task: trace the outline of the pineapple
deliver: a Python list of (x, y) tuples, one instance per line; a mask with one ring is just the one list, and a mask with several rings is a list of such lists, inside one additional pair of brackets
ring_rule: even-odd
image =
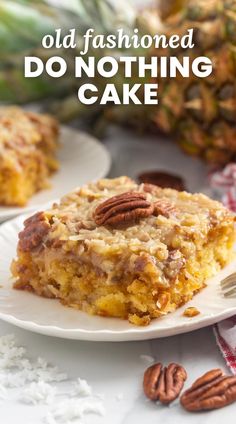
[[(0, 0), (0, 54), (1, 58), (0, 71), (0, 102), (23, 103), (48, 98), (44, 103), (49, 111), (54, 113), (63, 121), (79, 117), (84, 121), (88, 120), (89, 127), (95, 124), (95, 130), (101, 133), (107, 118), (128, 123), (142, 130), (144, 120), (146, 127), (158, 128), (178, 138), (179, 143), (185, 151), (193, 155), (200, 156), (209, 162), (224, 164), (236, 156), (236, 0), (159, 0), (158, 12), (162, 16), (156, 20), (154, 12), (143, 11), (139, 13), (130, 7), (127, 0), (71, 0)], [(24, 55), (29, 54), (39, 56), (44, 60), (55, 53), (50, 50), (46, 51), (41, 48), (41, 38), (46, 33), (53, 33), (55, 28), (62, 27), (65, 32), (72, 27), (77, 27), (80, 39), (87, 28), (94, 27), (97, 32), (107, 34), (122, 26), (130, 32), (137, 25), (141, 33), (155, 32), (184, 35), (187, 29), (194, 28), (195, 48), (188, 51), (167, 51), (166, 54), (182, 56), (189, 55), (191, 60), (201, 55), (211, 58), (213, 65), (213, 72), (208, 78), (200, 79), (193, 76), (189, 78), (165, 79), (159, 80), (159, 107), (145, 106), (103, 107), (98, 105), (90, 106), (81, 105), (78, 101), (76, 94), (79, 85), (86, 81), (73, 79), (73, 70), (74, 56), (79, 52), (62, 51), (58, 53), (66, 58), (70, 70), (66, 77), (52, 80), (45, 76), (35, 79), (24, 79), (22, 63)], [(121, 73), (114, 82), (120, 86), (124, 81)], [(104, 82), (101, 78), (95, 82), (102, 89)], [(157, 51), (151, 54), (163, 54), (163, 49), (161, 53)]]
[(209, 162), (216, 164), (223, 164), (236, 157), (236, 0), (187, 0), (183, 1), (160, 0), (160, 10), (168, 35), (175, 34), (183, 35), (188, 28), (194, 28), (195, 40), (195, 47), (188, 51), (171, 52), (175, 55), (188, 55), (193, 59), (198, 56), (206, 56), (212, 59), (213, 67), (213, 72), (209, 77), (202, 79), (196, 77), (171, 79), (160, 81), (160, 103), (157, 110), (152, 112), (152, 119), (158, 127), (167, 133), (177, 134), (179, 143), (186, 152), (190, 154), (200, 156)]
[[(134, 22), (136, 16), (133, 8), (127, 4), (126, 0), (117, 1), (111, 0), (5, 0), (0, 0), (0, 103), (26, 103), (46, 99), (45, 105), (49, 106), (48, 99), (59, 99), (58, 110), (62, 110), (67, 119), (81, 112), (81, 108), (76, 97), (76, 92), (79, 86), (84, 83), (84, 79), (77, 80), (73, 77), (74, 73), (74, 56), (78, 54), (83, 42), (83, 35), (88, 28), (93, 27), (96, 33), (106, 34), (111, 33), (116, 28), (123, 27), (129, 32)], [(23, 73), (23, 58), (28, 55), (38, 56), (45, 62), (50, 56), (59, 55), (64, 57), (68, 64), (68, 72), (62, 79), (52, 79), (44, 73), (41, 77), (33, 79), (25, 79)], [(76, 28), (78, 48), (73, 50), (67, 49), (62, 50), (50, 49), (43, 49), (41, 45), (42, 37), (46, 34), (55, 34), (55, 28), (62, 28), (63, 34), (67, 34), (70, 28)], [(65, 98), (65, 105), (61, 102)], [(97, 54), (103, 55), (103, 51)], [(102, 83), (98, 80), (98, 85)]]

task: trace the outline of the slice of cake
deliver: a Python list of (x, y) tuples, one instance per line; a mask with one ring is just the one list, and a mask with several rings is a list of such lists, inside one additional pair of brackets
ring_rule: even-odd
[(55, 204), (50, 210), (38, 213), (25, 221), (25, 229), (19, 234), (18, 257), (12, 264), (12, 272), (16, 280), (14, 288), (31, 291), (41, 296), (58, 299), (64, 304), (93, 314), (124, 318), (137, 325), (147, 325), (152, 318), (160, 317), (174, 310), (192, 298), (194, 294), (204, 287), (206, 279), (218, 272), (231, 258), (235, 236), (234, 225), (234, 216), (221, 204), (201, 194), (191, 194), (170, 189), (164, 189), (148, 184), (139, 185), (127, 177), (122, 177), (115, 179), (104, 179), (81, 188), (63, 198), (59, 204)]
[(17, 206), (24, 206), (32, 195), (36, 192), (49, 186), (48, 177), (58, 168), (58, 164), (55, 155), (58, 148), (58, 124), (54, 119), (46, 115), (41, 115), (25, 111), (17, 107), (7, 107), (5, 108), (0, 108), (0, 205)]

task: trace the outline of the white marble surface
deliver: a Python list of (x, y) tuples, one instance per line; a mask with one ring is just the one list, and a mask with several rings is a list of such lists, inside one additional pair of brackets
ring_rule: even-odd
[[(22, 330), (0, 321), (0, 336), (11, 333), (16, 334), (19, 344), (26, 347), (31, 358), (44, 357), (47, 361), (51, 362), (67, 373), (72, 380), (78, 377), (86, 379), (96, 393), (104, 394), (105, 417), (87, 416), (83, 424), (155, 424), (162, 422), (168, 424), (220, 424), (224, 421), (230, 424), (235, 422), (236, 404), (217, 411), (197, 414), (186, 413), (180, 406), (178, 402), (174, 402), (170, 407), (164, 407), (146, 400), (142, 392), (142, 379), (144, 370), (149, 364), (142, 359), (140, 355), (151, 355), (157, 360), (167, 364), (172, 361), (181, 363), (187, 370), (189, 377), (185, 387), (190, 385), (193, 380), (209, 369), (220, 367), (226, 370), (225, 363), (215, 343), (212, 328), (207, 328), (191, 333), (167, 338), (144, 342), (105, 343), (70, 341), (43, 336)], [(137, 137), (128, 133), (112, 131), (105, 142), (113, 157), (113, 166), (111, 175), (128, 174), (134, 177), (143, 170), (163, 165), (168, 154), (164, 153), (161, 144), (152, 146), (156, 150), (151, 153), (150, 144), (148, 149), (143, 147), (146, 140), (140, 139), (139, 147), (133, 144)], [(42, 418), (48, 408), (44, 406), (26, 406), (19, 402), (11, 400), (0, 401), (0, 424), (43, 424)], [(205, 182), (206, 171), (203, 165), (197, 161), (186, 160), (176, 147), (169, 163), (169, 169), (175, 171), (179, 168), (186, 177), (190, 171), (191, 177), (188, 182), (190, 189), (196, 189), (207, 190)], [(185, 165), (179, 166), (180, 160), (185, 160)], [(150, 138), (146, 143), (152, 143)]]
[[(0, 335), (15, 333), (20, 344), (26, 346), (30, 357), (35, 358), (41, 356), (57, 365), (73, 379), (79, 376), (86, 379), (96, 393), (104, 394), (105, 417), (87, 416), (84, 422), (88, 424), (156, 424), (162, 421), (168, 424), (219, 424), (223, 421), (231, 424), (235, 422), (236, 404), (217, 411), (197, 414), (186, 413), (176, 401), (169, 407), (164, 407), (151, 402), (147, 401), (142, 393), (142, 379), (143, 373), (148, 364), (139, 355), (152, 355), (156, 360), (167, 364), (173, 361), (178, 362), (185, 366), (189, 376), (186, 386), (190, 385), (193, 380), (206, 371), (219, 366), (227, 371), (222, 357), (215, 343), (212, 328), (207, 328), (191, 333), (158, 340), (143, 342), (109, 343), (82, 342), (59, 339), (38, 335), (18, 329), (8, 324), (0, 322)], [(42, 424), (42, 419), (48, 407), (28, 406), (17, 402), (5, 401), (0, 403), (1, 424)], [(124, 399), (118, 400), (116, 395), (120, 395)]]

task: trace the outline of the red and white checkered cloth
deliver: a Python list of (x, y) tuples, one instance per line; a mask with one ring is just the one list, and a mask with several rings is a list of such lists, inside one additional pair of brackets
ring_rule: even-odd
[(214, 332), (216, 339), (217, 344), (219, 347), (228, 367), (229, 367), (233, 374), (236, 375), (236, 316), (225, 320), (219, 323), (214, 326)]
[(222, 201), (224, 205), (236, 213), (236, 163), (230, 163), (222, 171), (218, 171), (210, 174), (209, 177), (210, 186), (215, 190), (217, 195), (220, 196)]
[[(232, 210), (232, 211), (236, 212), (236, 163), (230, 163), (222, 171), (218, 171), (210, 174), (209, 179), (211, 187), (216, 191), (216, 193), (221, 199), (225, 206)], [(217, 343), (228, 366), (234, 375), (236, 375), (236, 315), (219, 323), (214, 326), (214, 332), (216, 339)]]

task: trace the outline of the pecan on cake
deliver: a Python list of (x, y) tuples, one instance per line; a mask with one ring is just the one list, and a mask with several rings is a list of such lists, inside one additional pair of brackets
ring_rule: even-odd
[(58, 299), (64, 304), (84, 311), (90, 314), (128, 319), (131, 323), (138, 325), (148, 325), (152, 318), (162, 317), (187, 302), (196, 293), (205, 286), (206, 279), (218, 272), (231, 258), (232, 250), (235, 237), (233, 215), (220, 203), (212, 200), (202, 194), (192, 194), (145, 184), (138, 185), (127, 176), (114, 179), (104, 179), (87, 185), (69, 194), (47, 211), (38, 213), (25, 221), (25, 229), (19, 234), (18, 257), (12, 264), (12, 273), (16, 280), (14, 285), (16, 289), (29, 290), (41, 296)]
[(17, 107), (2, 107), (0, 110), (0, 205), (17, 206), (24, 206), (32, 195), (36, 192), (49, 186), (48, 179), (50, 175), (58, 168), (58, 164), (55, 155), (58, 145), (58, 124), (54, 119), (48, 116), (25, 111)]

